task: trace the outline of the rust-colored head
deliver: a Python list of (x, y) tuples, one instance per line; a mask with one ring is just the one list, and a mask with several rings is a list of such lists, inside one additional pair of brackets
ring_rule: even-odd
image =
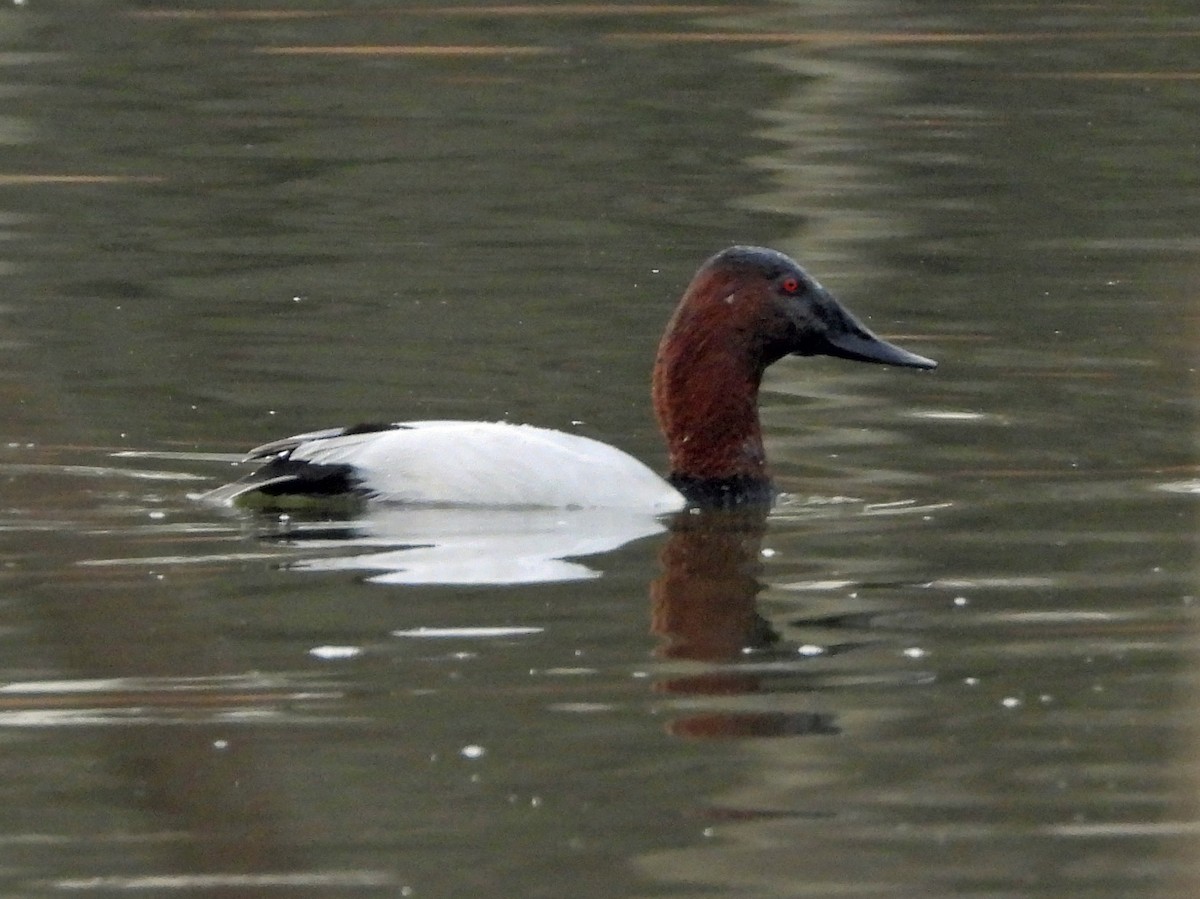
[(707, 261), (692, 279), (667, 327), (659, 347), (653, 377), (653, 399), (658, 420), (668, 444), (672, 481), (691, 499), (703, 499), (706, 494), (746, 491), (756, 496), (769, 496), (770, 489), (757, 406), (759, 385), (766, 367), (786, 355), (830, 355), (854, 360), (929, 369), (937, 363), (901, 349), (875, 336), (788, 256), (766, 248), (736, 246), (723, 251)]

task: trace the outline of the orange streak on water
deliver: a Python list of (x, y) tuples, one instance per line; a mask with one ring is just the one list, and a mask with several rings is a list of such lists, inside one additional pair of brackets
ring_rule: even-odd
[(1200, 31), (1129, 32), (1111, 31), (963, 32), (885, 32), (819, 31), (815, 32), (655, 32), (610, 35), (609, 39), (616, 42), (711, 43), (792, 43), (838, 45), (874, 45), (1008, 43), (1054, 41), (1106, 40), (1124, 40), (1146, 38), (1200, 38)]
[(1200, 72), (1069, 72), (1065, 73), (1032, 73), (1020, 75), (1019, 77), (1043, 79), (1089, 80), (1165, 81), (1179, 81), (1200, 80)]
[(526, 46), (476, 46), (454, 45), (429, 46), (409, 45), (371, 45), (359, 46), (349, 45), (345, 46), (290, 46), (257, 48), (257, 52), (274, 55), (343, 55), (382, 56), (445, 57), (462, 57), (536, 55), (556, 52), (553, 48)]
[(159, 176), (125, 175), (71, 175), (67, 174), (51, 175), (23, 174), (0, 174), (0, 186), (7, 185), (68, 184), (111, 184), (134, 183), (157, 183), (166, 180)]
[(403, 16), (533, 16), (544, 17), (567, 16), (700, 15), (728, 14), (745, 9), (736, 5), (608, 4), (557, 4), (543, 5), (521, 4), (503, 5), (497, 4), (459, 7), (423, 7), (389, 10), (290, 10), (286, 9), (264, 10), (187, 10), (165, 9), (132, 11), (127, 14), (136, 18), (158, 20), (220, 20), (265, 21), (362, 15), (398, 17)]
[[(92, 693), (77, 695), (38, 694), (26, 697), (0, 697), (0, 710), (6, 711), (54, 709), (107, 709), (151, 707), (220, 707), (232, 705), (255, 705), (295, 701), (297, 692), (283, 692), (239, 693), (214, 691), (210, 693), (165, 691), (155, 692), (138, 691), (131, 693)], [(326, 691), (320, 694), (320, 698), (340, 698), (340, 694)], [(313, 690), (313, 699), (318, 697)]]
[(468, 7), (422, 8), (406, 11), (417, 14), (452, 16), (486, 15), (491, 16), (598, 16), (621, 15), (688, 15), (725, 14), (741, 10), (738, 6), (647, 4), (622, 5), (618, 4), (572, 4), (550, 5), (516, 5), (492, 5)]
[(337, 13), (321, 11), (287, 10), (187, 10), (161, 9), (159, 10), (138, 10), (125, 13), (133, 18), (170, 20), (272, 20), (329, 17)]

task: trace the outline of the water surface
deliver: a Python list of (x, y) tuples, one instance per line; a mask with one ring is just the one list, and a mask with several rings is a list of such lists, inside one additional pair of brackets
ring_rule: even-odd
[[(23, 3), (0, 14), (0, 220), (3, 224), (0, 384), (8, 412), (0, 438), (0, 732), (8, 774), (0, 807), (0, 880), (11, 895), (818, 896), (1189, 896), (1194, 848), (1195, 393), (1197, 18), (1187, 7), (859, 4), (471, 7), (360, 3), (231, 10), (106, 2), (82, 10)], [(530, 422), (596, 436), (663, 466), (646, 390), (653, 349), (674, 300), (701, 259), (731, 242), (768, 243), (796, 256), (876, 330), (942, 363), (930, 374), (820, 360), (784, 360), (769, 373), (762, 409), (782, 501), (769, 517), (699, 516), (644, 522), (418, 517), (325, 525), (245, 520), (189, 498), (233, 474), (232, 453), (278, 436), (352, 421), (452, 417)]]

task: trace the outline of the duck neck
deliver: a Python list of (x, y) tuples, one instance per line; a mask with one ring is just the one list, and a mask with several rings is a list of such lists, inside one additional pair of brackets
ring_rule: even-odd
[(710, 493), (727, 497), (732, 494), (768, 496), (770, 487), (758, 410), (758, 394), (764, 368), (743, 345), (708, 338), (695, 331), (688, 340), (669, 329), (659, 349), (653, 377), (653, 399), (658, 422), (668, 444), (671, 482), (690, 499), (707, 500)]

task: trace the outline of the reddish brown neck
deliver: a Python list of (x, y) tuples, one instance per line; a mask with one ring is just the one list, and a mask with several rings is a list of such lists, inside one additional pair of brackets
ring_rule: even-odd
[(673, 318), (660, 345), (653, 376), (653, 399), (658, 420), (668, 445), (672, 475), (690, 479), (743, 479), (766, 482), (768, 478), (757, 404), (763, 366), (740, 328), (730, 326), (731, 309), (719, 300), (719, 304), (682, 304)]

